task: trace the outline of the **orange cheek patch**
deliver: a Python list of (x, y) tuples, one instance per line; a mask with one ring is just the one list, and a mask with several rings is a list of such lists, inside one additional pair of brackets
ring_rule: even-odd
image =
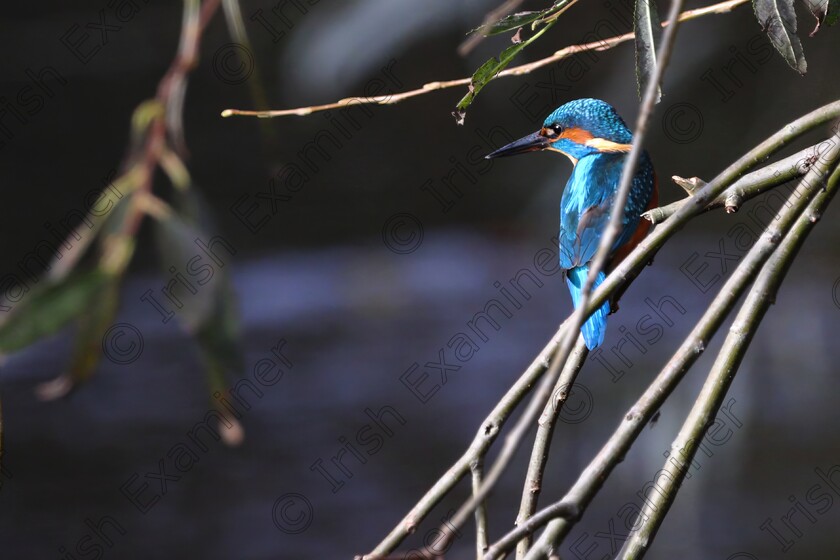
[(593, 139), (592, 133), (580, 128), (567, 128), (562, 131), (558, 137), (558, 138), (565, 138), (570, 140), (579, 144), (584, 144)]

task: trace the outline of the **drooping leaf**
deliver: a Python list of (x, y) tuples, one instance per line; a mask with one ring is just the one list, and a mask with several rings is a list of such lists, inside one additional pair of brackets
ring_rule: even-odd
[(840, 14), (840, 0), (803, 0), (803, 2), (816, 20), (816, 24), (809, 36), (812, 37), (816, 34), (824, 23), (831, 25), (835, 24)]
[[(649, 82), (656, 76), (657, 62), (657, 48), (661, 31), (661, 25), (655, 0), (636, 0), (634, 16), (635, 51), (637, 86), (638, 95), (641, 100)], [(657, 86), (656, 104), (661, 100), (661, 89)]]
[(239, 329), (234, 294), (227, 278), (223, 278), (220, 282), (220, 287), (215, 297), (213, 312), (208, 319), (196, 333), (205, 355), (225, 372), (240, 371), (244, 368), (244, 360), (239, 338)]
[(205, 324), (198, 330), (197, 335), (201, 348), (201, 353), (205, 364), (210, 392), (214, 397), (210, 399), (213, 406), (217, 408), (221, 414), (225, 415), (230, 425), (220, 422), (219, 432), (223, 442), (231, 446), (239, 445), (244, 437), (244, 429), (236, 419), (219, 405), (219, 401), (214, 396), (218, 393), (224, 393), (231, 384), (228, 380), (238, 377), (230, 373), (241, 372), (244, 368), (244, 358), (240, 343), (238, 322), (233, 293), (227, 278), (224, 278), (224, 285), (217, 291), (214, 311)]
[(516, 13), (508, 15), (501, 19), (493, 23), (475, 29), (470, 32), (479, 32), (487, 36), (491, 36), (513, 30), (524, 26), (536, 21), (542, 17), (547, 10), (541, 11), (529, 11)]
[(63, 397), (75, 387), (89, 380), (100, 360), (107, 331), (112, 326), (119, 304), (119, 295), (120, 277), (112, 276), (104, 286), (95, 303), (82, 312), (79, 318), (72, 358), (68, 372), (54, 379), (39, 385), (35, 393), (43, 400), (52, 400)]
[(97, 299), (96, 305), (92, 306), (79, 319), (78, 328), (69, 374), (76, 384), (88, 381), (102, 354), (103, 337), (112, 325), (119, 306), (119, 297), (120, 277), (113, 277), (104, 287)]
[(538, 24), (549, 20), (556, 17), (576, 0), (556, 0), (549, 8), (538, 11), (530, 11), (520, 12), (508, 15), (495, 22), (484, 25), (471, 31), (470, 33), (478, 32), (486, 36), (490, 36), (502, 33), (523, 27), (530, 24)]
[[(514, 44), (508, 47), (500, 54), (498, 58), (492, 58), (480, 66), (474, 73), (467, 93), (457, 104), (455, 113), (457, 121), (471, 104), (483, 87), (497, 76), (499, 72), (505, 69), (516, 56), (526, 47), (537, 39), (555, 23), (552, 21), (546, 25), (536, 33), (529, 38), (519, 43)], [(460, 118), (459, 124), (463, 124), (463, 118)]]
[(222, 274), (219, 265), (204, 247), (211, 237), (185, 221), (178, 214), (172, 213), (164, 217), (154, 220), (154, 231), (157, 244), (160, 262), (166, 283), (165, 301), (168, 308), (172, 309), (188, 331), (195, 332), (206, 322), (213, 312), (216, 299), (216, 292), (221, 284)]
[(801, 74), (805, 74), (807, 70), (807, 65), (801, 43), (797, 35), (797, 20), (792, 0), (753, 0), (753, 6), (758, 21), (773, 45), (791, 67)]
[(202, 194), (200, 188), (193, 184), (190, 188), (183, 190), (175, 191), (173, 194), (172, 204), (177, 209), (183, 220), (195, 228), (204, 232), (217, 231), (218, 227), (209, 204), (206, 199)]
[(12, 352), (28, 346), (39, 339), (52, 334), (97, 304), (98, 297), (112, 276), (98, 269), (74, 272), (56, 282), (42, 281), (23, 296), (0, 326), (0, 352)]

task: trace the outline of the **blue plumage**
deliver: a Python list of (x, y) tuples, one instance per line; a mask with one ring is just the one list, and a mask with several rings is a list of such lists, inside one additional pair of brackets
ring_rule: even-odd
[[(561, 267), (566, 270), (567, 283), (576, 309), (579, 304), (591, 261), (596, 254), (600, 240), (609, 222), (623, 167), (632, 143), (632, 133), (610, 104), (596, 99), (578, 99), (565, 104), (549, 115), (540, 131), (512, 143), (486, 156), (497, 157), (539, 150), (551, 150), (565, 154), (575, 166), (563, 192), (560, 211), (559, 259)], [(641, 214), (657, 202), (655, 173), (649, 155), (644, 151), (639, 159), (622, 217), (622, 229), (611, 250), (614, 260), (619, 260), (646, 235), (650, 224), (641, 220)], [(587, 347), (591, 350), (603, 343), (610, 306), (608, 301), (591, 315), (581, 329)], [(596, 279), (595, 288), (605, 279), (603, 270)]]
[[(591, 350), (600, 346), (603, 342), (606, 330), (607, 317), (610, 312), (610, 302), (606, 302), (584, 322), (581, 331), (587, 348)], [(589, 265), (583, 265), (567, 270), (566, 280), (575, 309), (579, 306), (582, 295), (582, 291), (589, 273)], [(607, 276), (602, 270), (598, 275), (593, 286), (593, 290), (600, 286)]]

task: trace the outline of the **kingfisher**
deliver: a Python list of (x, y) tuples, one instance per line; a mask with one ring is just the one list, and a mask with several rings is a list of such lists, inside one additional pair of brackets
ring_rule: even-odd
[[(559, 107), (546, 118), (540, 130), (513, 142), (487, 155), (487, 159), (545, 150), (558, 152), (571, 159), (573, 170), (563, 192), (560, 207), (559, 258), (575, 308), (579, 306), (590, 265), (609, 222), (624, 164), (633, 142), (632, 133), (611, 105), (599, 99), (586, 98), (571, 101)], [(639, 159), (622, 217), (622, 230), (611, 248), (608, 270), (619, 263), (648, 233), (652, 223), (640, 217), (642, 213), (658, 205), (657, 181), (650, 156), (643, 150)], [(592, 351), (603, 343), (611, 303), (607, 301), (586, 320), (581, 329), (587, 348)], [(606, 274), (602, 270), (595, 279), (594, 289), (604, 281)]]

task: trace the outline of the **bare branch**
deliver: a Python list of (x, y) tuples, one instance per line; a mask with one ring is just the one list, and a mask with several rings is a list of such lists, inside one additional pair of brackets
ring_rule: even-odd
[[(809, 189), (811, 179), (807, 176), (802, 181), (803, 192), (798, 189), (791, 194), (775, 225), (775, 231), (768, 230), (753, 246), (726, 282), (701, 319), (660, 373), (626, 415), (621, 423), (605, 445), (582, 473), (562, 501), (576, 504), (582, 513), (613, 469), (622, 459), (645, 425), (677, 386), (685, 373), (703, 352), (714, 335), (769, 256), (778, 245), (779, 233), (788, 231), (804, 209), (816, 189)], [(537, 560), (541, 555), (546, 556), (568, 532), (572, 523), (559, 519), (550, 522), (525, 560)], [(759, 146), (765, 146), (780, 133), (789, 132), (788, 126)], [(815, 116), (821, 109), (807, 116)], [(705, 188), (717, 182), (717, 178)], [(671, 224), (669, 219), (663, 227)], [(739, 161), (747, 159), (749, 154)]]
[[(392, 105), (407, 99), (439, 90), (470, 85), (471, 77), (453, 80), (430, 82), (417, 89), (386, 96), (372, 97), (354, 97), (342, 99), (333, 103), (291, 109), (263, 111), (232, 109), (226, 109), (221, 112), (221, 117), (240, 116), (249, 116), (263, 118), (270, 118), (294, 115), (303, 116), (322, 111), (344, 108), (349, 103), (357, 104)], [(497, 77), (517, 76), (527, 74), (539, 68), (547, 66), (576, 54), (589, 51), (605, 51), (625, 42), (633, 40), (635, 35), (631, 32), (598, 41), (569, 46), (556, 52), (551, 56), (529, 63), (509, 68), (499, 73)], [(748, 0), (729, 0), (703, 8), (682, 12), (677, 19), (679, 23), (707, 15), (726, 13), (739, 6), (748, 2)], [(664, 22), (662, 27), (666, 26), (671, 22)]]
[[(722, 347), (691, 410), (671, 447), (671, 451), (662, 471), (661, 484), (657, 482), (659, 490), (647, 500), (639, 517), (642, 521), (641, 527), (631, 533), (620, 554), (621, 560), (635, 560), (643, 558), (673, 502), (701, 442), (720, 406), (760, 323), (775, 298), (779, 286), (797, 253), (816, 221), (813, 217), (821, 215), (836, 193), (840, 178), (840, 167), (836, 168), (826, 189), (819, 188), (840, 156), (840, 135), (836, 135), (833, 144), (802, 180), (804, 196), (795, 191), (788, 202), (797, 202), (799, 212), (787, 211), (787, 223), (771, 224), (763, 235), (768, 244), (777, 244), (784, 231), (783, 226), (790, 226), (781, 243), (761, 269), (755, 282), (733, 323)], [(802, 210), (809, 198), (811, 202)]]
[[(540, 417), (523, 489), (519, 512), (516, 521), (517, 526), (523, 526), (536, 510), (551, 441), (556, 423), (566, 399), (573, 389), (574, 382), (588, 355), (588, 351), (582, 338), (579, 337), (576, 345), (553, 389), (551, 397), (546, 404)], [(530, 540), (526, 536), (517, 545), (517, 558), (523, 558), (530, 544)]]
[[(820, 145), (818, 144), (800, 151), (779, 161), (761, 168), (742, 177), (712, 202), (705, 207), (704, 211), (709, 211), (723, 206), (729, 214), (737, 211), (742, 203), (792, 179), (805, 174), (820, 157), (818, 152)], [(642, 216), (655, 224), (661, 223), (689, 201), (690, 197), (644, 212)], [(674, 175), (673, 181), (691, 193), (696, 191), (695, 186), (700, 187), (707, 184), (698, 178), (684, 179)]]

